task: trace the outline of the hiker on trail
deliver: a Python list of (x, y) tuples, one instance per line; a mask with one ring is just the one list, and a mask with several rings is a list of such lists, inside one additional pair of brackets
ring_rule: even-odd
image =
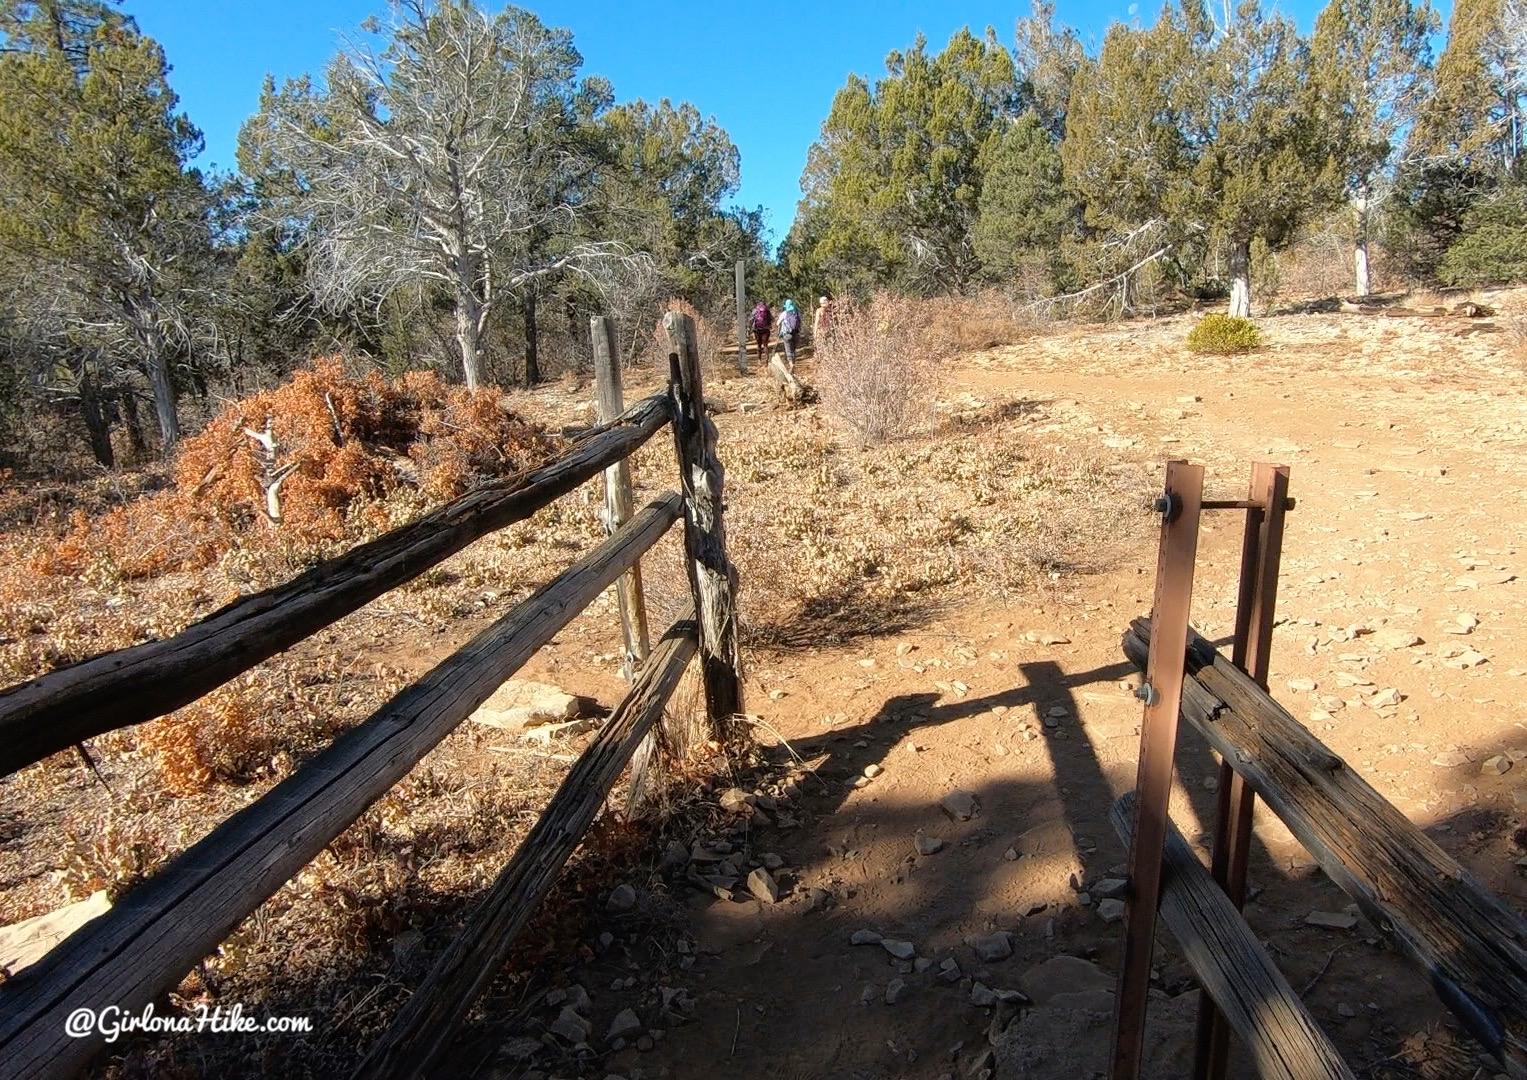
[(830, 332), (832, 319), (831, 302), (828, 296), (824, 295), (820, 297), (814, 313), (812, 331), (812, 340), (815, 348), (820, 353), (825, 335)]
[(801, 318), (793, 300), (787, 299), (780, 317), (779, 324), (780, 337), (785, 349), (787, 367), (793, 372), (796, 352), (798, 347), (801, 329)]
[(759, 364), (763, 365), (767, 363), (767, 356), (769, 345), (769, 341), (773, 320), (772, 312), (766, 302), (760, 300), (755, 306), (751, 315), (750, 324), (755, 342), (758, 348)]

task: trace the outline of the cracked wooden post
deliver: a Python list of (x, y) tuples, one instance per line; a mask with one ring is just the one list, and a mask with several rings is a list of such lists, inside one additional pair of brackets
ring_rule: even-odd
[[(599, 424), (608, 424), (624, 412), (622, 377), (613, 321), (606, 317), (596, 315), (590, 322)], [(649, 634), (640, 566), (637, 562), (617, 583), (617, 596), (625, 649), (623, 673), (629, 683), (649, 652)], [(605, 496), (604, 521), (607, 535), (613, 535), (633, 514), (632, 484), (628, 460), (622, 459), (606, 469), (604, 474)]]
[[(702, 376), (693, 320), (680, 312), (668, 312), (662, 321), (670, 346), (670, 393), (672, 397), (672, 420), (684, 503), (685, 543), (689, 573), (699, 623), (700, 661), (710, 738), (725, 742), (725, 720), (743, 712), (741, 665), (736, 609), (737, 574), (727, 554), (723, 516), (723, 469), (715, 453), (715, 428), (705, 413)], [(681, 754), (687, 747), (673, 747)]]

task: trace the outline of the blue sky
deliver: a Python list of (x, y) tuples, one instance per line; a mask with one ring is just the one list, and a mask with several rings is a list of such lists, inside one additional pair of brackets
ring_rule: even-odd
[[(878, 76), (887, 51), (908, 45), (919, 30), (939, 46), (960, 26), (994, 27), (1003, 43), (1011, 44), (1015, 18), (1028, 12), (1028, 1), (951, 3), (934, 0), (791, 0), (737, 5), (661, 3), (650, 0), (552, 0), (525, 4), (550, 24), (571, 28), (588, 72), (610, 78), (618, 98), (690, 100), (725, 126), (742, 154), (742, 184), (737, 203), (765, 207), (774, 241), (782, 240), (794, 215), (800, 172), (835, 92), (851, 72)], [(261, 81), (267, 72), (281, 78), (322, 70), (343, 32), (353, 31), (367, 15), (386, 11), (386, 0), (125, 0), (124, 8), (165, 47), (181, 104), (207, 137), (203, 163), (233, 168), (238, 126), (256, 108)], [(1060, 2), (1057, 20), (1077, 27), (1092, 46), (1111, 22), (1153, 18), (1158, 4)], [(1321, 5), (1316, 0), (1286, 0), (1281, 4), (1307, 31)]]

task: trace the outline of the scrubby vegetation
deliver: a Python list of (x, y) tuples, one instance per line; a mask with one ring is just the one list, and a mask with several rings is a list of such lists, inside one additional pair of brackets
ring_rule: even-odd
[(1256, 325), (1249, 319), (1230, 316), (1218, 313), (1212, 313), (1203, 317), (1189, 332), (1186, 339), (1187, 347), (1193, 352), (1217, 355), (1232, 355), (1251, 351), (1261, 343), (1261, 334)]

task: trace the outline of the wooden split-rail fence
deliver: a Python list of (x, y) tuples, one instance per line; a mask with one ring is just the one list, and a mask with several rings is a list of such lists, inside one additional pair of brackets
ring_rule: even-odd
[[(736, 575), (727, 553), (714, 425), (707, 419), (694, 324), (688, 316), (670, 312), (663, 322), (671, 348), (669, 389), (622, 409), (618, 356), (608, 320), (591, 320), (601, 423), (554, 460), (514, 477), (486, 484), (418, 519), (270, 590), (243, 598), (170, 637), (93, 658), (0, 692), (0, 776), (103, 733), (132, 726), (179, 708), (438, 564), (477, 539), (529, 516), (604, 471), (609, 537), (255, 802), (223, 822), (121, 901), (0, 987), (0, 1076), (63, 1077), (85, 1069), (104, 1043), (100, 1036), (70, 1037), (64, 1021), (75, 1009), (116, 1006), (131, 1014), (168, 992), (246, 918), (402, 778), (536, 652), (611, 585), (616, 585), (626, 642), (629, 692), (604, 723), (474, 912), (354, 1074), (368, 1078), (418, 1076), (432, 1071), (593, 821), (626, 764), (636, 756), (632, 795), (639, 795), (668, 700), (691, 658), (698, 654), (708, 738), (727, 739), (727, 721), (743, 709), (736, 612)], [(681, 517), (693, 608), (650, 646), (638, 561)], [(678, 488), (635, 510), (625, 460), (666, 425), (672, 429), (679, 474)], [(659, 742), (677, 755), (688, 748), (689, 725), (678, 717)]]

